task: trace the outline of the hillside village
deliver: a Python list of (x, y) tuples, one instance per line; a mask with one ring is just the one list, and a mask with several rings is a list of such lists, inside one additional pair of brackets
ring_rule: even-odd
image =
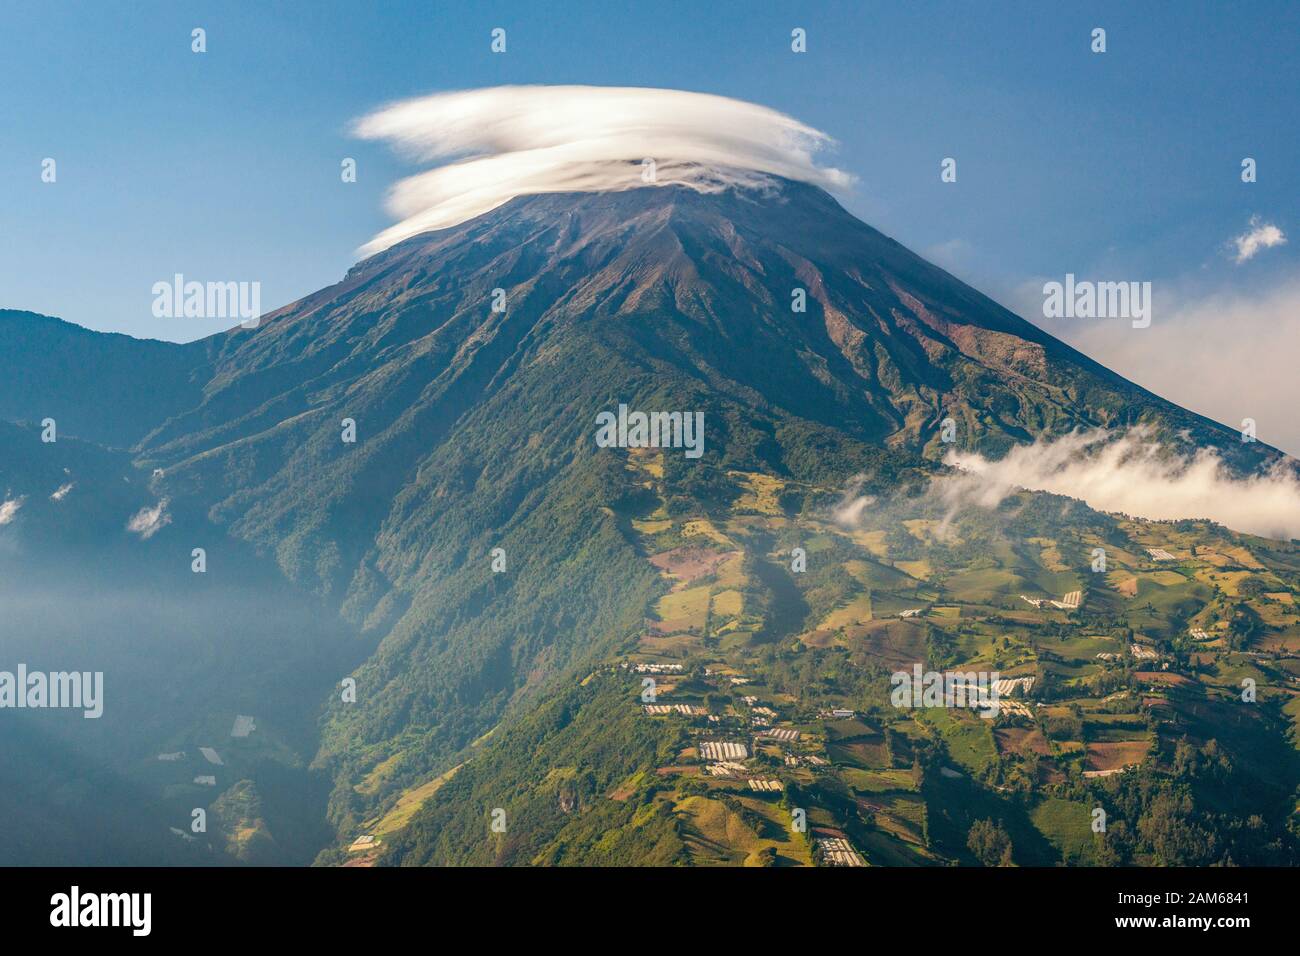
[[(1094, 864), (1145, 860), (1151, 824), (1124, 781), (1176, 791), (1214, 760), (1217, 774), (1257, 773), (1279, 789), (1263, 791), (1296, 807), (1286, 782), (1296, 757), (1300, 694), (1300, 548), (1233, 534), (1203, 522), (1161, 523), (1098, 515), (1075, 503), (1029, 495), (1004, 512), (944, 515), (927, 499), (865, 511), (852, 527), (835, 521), (830, 489), (796, 488), (764, 474), (734, 473), (739, 493), (726, 517), (674, 516), (662, 504), (629, 518), (628, 526), (663, 581), (663, 592), (625, 653), (588, 673), (581, 688), (621, 699), (623, 719), (639, 720), (665, 759), (636, 768), (601, 798), (661, 813), (681, 847), (672, 862), (715, 865), (939, 865), (947, 863)], [(940, 706), (898, 707), (890, 699), (891, 675), (920, 667), (970, 680), (972, 694), (954, 705), (952, 679)], [(401, 837), (381, 814), (357, 838), (348, 864), (381, 861), (374, 834)], [(584, 772), (582, 766), (548, 767), (539, 753), (532, 774), (511, 767), (541, 791)], [(631, 454), (628, 468), (645, 489), (660, 493), (661, 454)], [(552, 847), (566, 830), (561, 820), (554, 831), (515, 837)], [(976, 675), (990, 675), (989, 691), (974, 693)], [(1104, 571), (1089, 565), (1098, 547), (1105, 550)], [(1110, 818), (1110, 830), (1097, 831), (1098, 812)]]

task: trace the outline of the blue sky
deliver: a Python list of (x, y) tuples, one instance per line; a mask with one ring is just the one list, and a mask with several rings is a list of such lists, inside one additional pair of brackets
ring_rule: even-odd
[[(387, 102), (424, 93), (512, 83), (570, 83), (672, 87), (728, 95), (785, 111), (840, 141), (829, 162), (858, 176), (857, 188), (841, 200), (861, 218), (1133, 377), (1172, 346), (1113, 328), (1054, 328), (1032, 313), (1043, 279), (1067, 273), (1154, 282), (1169, 328), (1197, 303), (1216, 301), (1248, 315), (1259, 296), (1286, 314), (1300, 250), (1292, 240), (1236, 264), (1225, 245), (1257, 215), (1292, 239), (1300, 212), (1300, 4), (1264, 1), (1227, 7), (1205, 3), (612, 3), (204, 3), (72, 4), (7, 0), (0, 17), (0, 306), (45, 312), (97, 329), (175, 340), (191, 340), (230, 323), (153, 317), (150, 287), (169, 276), (258, 280), (267, 311), (338, 279), (355, 259), (355, 249), (391, 221), (381, 207), (386, 186), (415, 170), (382, 145), (349, 138), (349, 122)], [(958, 183), (941, 183), (938, 163), (947, 155), (958, 159)], [(338, 163), (347, 155), (358, 161), (358, 183), (341, 183)], [(790, 29), (808, 29), (808, 54), (790, 52)], [(507, 29), (508, 53), (491, 54), (489, 32)], [(1244, 156), (1258, 160), (1259, 182), (1239, 181)], [(208, 53), (191, 53), (190, 30), (207, 30)], [(1107, 29), (1107, 53), (1090, 52), (1090, 30)], [(44, 157), (57, 159), (57, 183), (40, 182)]]

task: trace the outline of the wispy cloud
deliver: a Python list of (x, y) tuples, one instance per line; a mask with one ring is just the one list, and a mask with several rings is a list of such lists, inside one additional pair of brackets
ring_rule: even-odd
[(945, 462), (962, 470), (962, 474), (946, 480), (943, 492), (953, 506), (974, 505), (993, 508), (1018, 488), (1045, 491), (1082, 500), (1094, 509), (1156, 520), (1210, 519), (1235, 530), (1283, 540), (1300, 536), (1300, 482), (1292, 461), (1281, 461), (1266, 473), (1239, 479), (1230, 474), (1214, 449), (1203, 449), (1190, 457), (1178, 455), (1159, 443), (1144, 429), (1134, 429), (1116, 438), (1103, 431), (1078, 432), (1055, 440), (1017, 446), (1000, 460), (990, 460), (975, 452), (950, 452)]
[(1232, 244), (1236, 248), (1235, 262), (1242, 263), (1252, 258), (1262, 250), (1286, 243), (1286, 238), (1282, 230), (1274, 224), (1263, 222), (1259, 215), (1251, 216), (1247, 230), (1233, 239)]
[(22, 505), (25, 498), (19, 497), (0, 501), (0, 526), (3, 526), (13, 521)]
[(855, 528), (862, 522), (865, 510), (876, 503), (875, 496), (859, 494), (864, 483), (864, 476), (859, 475), (854, 477), (838, 503), (832, 508), (832, 519), (845, 528)]
[[(852, 178), (840, 170), (816, 166), (813, 156), (834, 144), (827, 135), (773, 109), (720, 96), (666, 89), (571, 86), (512, 86), (439, 94), (393, 103), (355, 122), (353, 132), (362, 139), (386, 141), (418, 161), (447, 163), (398, 182), (390, 191), (386, 208), (402, 221), (377, 235), (359, 251), (370, 255), (418, 233), (450, 226), (482, 214), (517, 196), (552, 192), (622, 190), (651, 185), (684, 184), (703, 191), (760, 183), (767, 173), (832, 188), (847, 187)], [(655, 182), (643, 181), (641, 162), (647, 158), (655, 160)]]
[(142, 539), (147, 540), (172, 521), (167, 511), (169, 500), (163, 497), (153, 508), (146, 507), (137, 512), (128, 522), (126, 531), (140, 535)]

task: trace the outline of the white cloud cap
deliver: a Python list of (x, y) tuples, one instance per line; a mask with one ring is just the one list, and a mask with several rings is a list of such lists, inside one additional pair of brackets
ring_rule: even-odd
[[(704, 191), (762, 183), (766, 173), (830, 188), (846, 188), (853, 179), (841, 170), (814, 165), (814, 154), (833, 145), (829, 136), (773, 109), (720, 96), (667, 89), (572, 86), (512, 86), (439, 94), (393, 103), (355, 122), (352, 133), (363, 139), (386, 141), (420, 162), (457, 160), (400, 181), (389, 192), (385, 208), (402, 220), (373, 238), (359, 252), (368, 256), (421, 232), (450, 227), (493, 209), (516, 196), (556, 192), (619, 190), (655, 185), (682, 184)], [(654, 182), (643, 182), (641, 162), (653, 158), (657, 171)]]

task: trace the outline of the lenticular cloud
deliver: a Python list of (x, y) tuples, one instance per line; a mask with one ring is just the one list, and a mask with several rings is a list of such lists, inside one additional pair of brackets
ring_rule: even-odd
[[(362, 139), (385, 141), (418, 161), (445, 163), (396, 183), (389, 193), (385, 207), (402, 221), (378, 234), (359, 251), (368, 256), (420, 232), (449, 227), (493, 209), (516, 196), (555, 192), (618, 190), (675, 183), (710, 192), (735, 185), (760, 185), (769, 174), (832, 188), (847, 187), (852, 178), (840, 170), (815, 165), (814, 155), (834, 144), (827, 135), (769, 108), (719, 96), (667, 89), (524, 85), (439, 94), (393, 103), (355, 122), (353, 133)], [(655, 181), (646, 182), (642, 175), (643, 159), (655, 161)]]

